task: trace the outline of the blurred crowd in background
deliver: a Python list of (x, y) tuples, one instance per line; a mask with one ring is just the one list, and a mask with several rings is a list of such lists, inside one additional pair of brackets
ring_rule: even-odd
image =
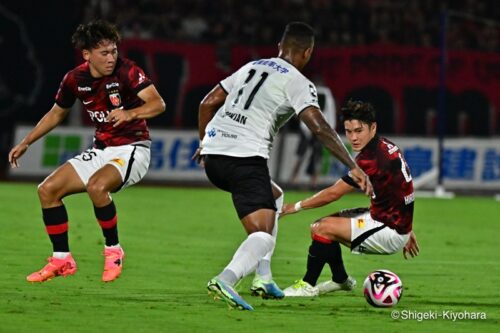
[[(450, 50), (472, 50), (493, 55), (492, 60), (479, 66), (473, 74), (480, 75), (484, 84), (494, 88), (498, 81), (498, 68), (496, 57), (500, 50), (500, 11), (499, 0), (248, 0), (59, 0), (33, 1), (1, 0), (0, 5), (0, 47), (4, 66), (0, 66), (0, 178), (12, 143), (14, 126), (22, 124), (33, 126), (53, 104), (56, 89), (64, 74), (75, 65), (78, 56), (71, 44), (71, 36), (78, 24), (101, 18), (109, 20), (117, 25), (124, 39), (159, 39), (165, 42), (208, 44), (215, 47), (223, 65), (214, 64), (223, 73), (230, 73), (229, 56), (232, 46), (274, 46), (281, 37), (284, 26), (291, 21), (298, 20), (310, 23), (316, 31), (316, 43), (319, 47), (343, 50), (358, 46), (372, 46), (379, 50), (387, 46), (414, 46), (421, 50), (428, 47), (432, 53), (440, 44), (440, 11), (448, 12), (447, 45)], [(384, 91), (370, 90), (368, 99), (379, 109), (390, 110), (387, 123), (405, 123), (404, 133), (426, 135), (432, 135), (435, 130), (424, 130), (425, 124), (432, 123), (437, 91), (421, 84), (406, 87), (404, 112), (396, 107), (391, 96)], [(453, 102), (448, 104), (454, 135), (462, 133), (482, 136), (496, 134), (500, 118), (491, 97), (486, 98), (481, 87), (472, 87), (478, 91), (464, 91), (465, 96), (453, 95)], [(174, 111), (179, 99), (178, 88), (183, 79), (182, 62), (178, 55), (158, 54), (156, 61), (157, 78), (165, 81), (157, 82), (168, 102), (169, 112), (154, 125), (172, 129)], [(196, 126), (197, 103), (217, 80), (207, 86), (197, 87), (196, 94), (184, 96), (190, 103), (181, 104), (183, 114), (194, 115), (189, 129)], [(468, 124), (473, 120), (480, 125), (471, 126), (473, 131), (457, 131), (457, 123)], [(431, 121), (417, 122), (408, 116), (415, 116)], [(468, 111), (465, 122), (458, 113)], [(133, 60), (140, 61), (143, 54), (135, 54)], [(469, 102), (464, 102), (464, 98), (472, 94)], [(408, 128), (417, 128), (416, 133)]]
[(500, 15), (500, 7), (497, 0), (336, 0), (258, 0), (246, 1), (224, 0), (93, 0), (84, 2), (83, 21), (89, 21), (97, 17), (104, 18), (116, 23), (120, 28), (124, 38), (134, 38), (147, 39), (158, 38), (177, 41), (234, 43), (258, 45), (274, 44), (280, 38), (284, 24), (292, 20), (299, 20), (307, 22), (314, 26), (317, 34), (317, 45), (324, 46), (388, 45), (392, 44), (428, 47), (435, 47), (439, 45), (440, 13), (444, 8), (451, 13), (448, 28), (448, 45), (450, 49), (475, 49), (485, 51), (500, 51), (500, 30), (498, 26)]

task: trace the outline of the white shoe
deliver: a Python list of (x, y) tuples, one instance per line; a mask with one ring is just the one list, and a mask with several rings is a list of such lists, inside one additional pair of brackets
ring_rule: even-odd
[(356, 281), (353, 277), (349, 276), (345, 282), (339, 284), (331, 280), (320, 283), (315, 287), (319, 290), (319, 295), (325, 294), (330, 292), (342, 290), (349, 291), (353, 290), (355, 287), (357, 282)]
[(288, 297), (315, 297), (319, 295), (319, 291), (318, 288), (312, 286), (308, 283), (304, 281), (301, 279), (302, 280), (298, 280), (292, 285), (283, 290), (285, 296)]

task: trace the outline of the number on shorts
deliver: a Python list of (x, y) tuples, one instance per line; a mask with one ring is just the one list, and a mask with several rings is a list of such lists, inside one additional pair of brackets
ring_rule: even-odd
[(98, 155), (93, 151), (89, 151), (91, 150), (87, 151), (87, 152), (82, 154), (82, 160), (84, 161), (88, 161), (92, 160), (93, 156), (94, 157)]

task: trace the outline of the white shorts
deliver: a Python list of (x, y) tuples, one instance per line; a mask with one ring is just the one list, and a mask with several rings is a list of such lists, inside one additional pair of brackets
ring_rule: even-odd
[(122, 179), (122, 184), (120, 189), (130, 186), (140, 181), (145, 175), (149, 167), (150, 161), (150, 141), (141, 141), (127, 145), (106, 147), (105, 149), (92, 148), (74, 157), (68, 161), (74, 168), (84, 184), (87, 185), (90, 178), (93, 174), (107, 164), (113, 165), (120, 172)]
[(392, 254), (402, 250), (409, 238), (410, 234), (401, 235), (393, 229), (388, 227), (379, 221), (373, 220), (369, 212), (352, 217), (351, 220), (351, 252), (358, 254)]

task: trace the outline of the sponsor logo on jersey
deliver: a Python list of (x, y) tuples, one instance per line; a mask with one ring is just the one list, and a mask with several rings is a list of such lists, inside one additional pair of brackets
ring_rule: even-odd
[(113, 106), (117, 107), (120, 106), (121, 102), (121, 97), (119, 93), (117, 92), (115, 93), (113, 93), (109, 94), (109, 98)]
[(207, 132), (207, 135), (210, 137), (215, 137), (217, 132), (215, 128), (213, 128)]
[(115, 159), (113, 159), (112, 162), (114, 162), (119, 165), (123, 167), (125, 165), (125, 161), (123, 159), (117, 158)]
[(315, 87), (311, 84), (309, 84), (310, 93), (312, 97), (317, 98), (317, 92)]
[(280, 73), (282, 73), (284, 74), (289, 72), (290, 71), (286, 68), (271, 60), (267, 60), (261, 59), (263, 60), (259, 60), (252, 63), (254, 65), (262, 65), (270, 67)]
[(391, 154), (392, 154), (400, 149), (396, 146), (392, 144), (382, 140), (382, 142), (386, 145), (388, 149), (388, 153)]
[(79, 91), (91, 91), (91, 87), (86, 86), (82, 87), (78, 86), (77, 89)]
[(414, 192), (412, 192), (412, 193), (404, 197), (405, 205), (407, 205), (413, 202), (414, 202)]
[(93, 122), (97, 122), (101, 123), (104, 122), (108, 122), (106, 119), (107, 115), (111, 112), (109, 110), (103, 111), (97, 111), (87, 110), (88, 113), (90, 117)]
[(83, 101), (81, 102), (85, 105), (87, 105), (93, 102), (94, 101), (90, 100), (88, 101)]
[(111, 82), (113, 83), (106, 84), (106, 89), (109, 89), (115, 87), (119, 87), (119, 83), (117, 82)]
[(220, 132), (222, 137), (230, 139), (237, 139), (238, 136), (235, 134), (230, 133), (222, 131), (218, 131)]
[(363, 229), (365, 226), (365, 220), (363, 219), (358, 219), (357, 222), (357, 226), (359, 229)]
[(139, 84), (143, 82), (143, 80), (144, 82), (146, 78), (144, 74), (140, 73), (139, 72), (139, 76), (138, 80)]

